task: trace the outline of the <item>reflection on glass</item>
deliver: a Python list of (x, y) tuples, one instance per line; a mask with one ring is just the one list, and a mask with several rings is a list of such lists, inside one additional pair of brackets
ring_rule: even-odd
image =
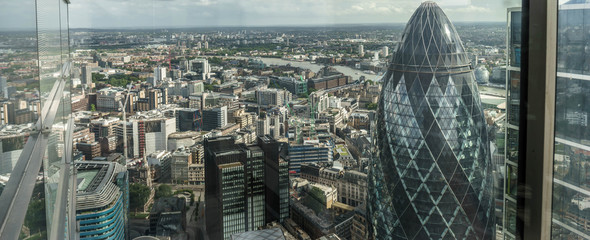
[(504, 196), (504, 237), (507, 239), (514, 239), (516, 232), (516, 204), (518, 155), (520, 100), (520, 60), (521, 38), (521, 23), (522, 13), (520, 8), (508, 8), (507, 53), (507, 76), (506, 87), (507, 97), (506, 101), (507, 105), (505, 131), (506, 136), (505, 144), (506, 144), (504, 172), (505, 183)]
[(590, 167), (590, 128), (588, 128), (588, 115), (590, 109), (590, 6), (584, 1), (569, 1), (559, 6), (558, 19), (556, 99), (554, 165), (552, 235), (553, 239), (590, 239)]

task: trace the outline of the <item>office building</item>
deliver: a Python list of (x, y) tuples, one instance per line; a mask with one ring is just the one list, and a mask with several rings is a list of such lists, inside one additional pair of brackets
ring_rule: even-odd
[(507, 92), (507, 113), (505, 127), (506, 140), (505, 145), (504, 177), (503, 206), (503, 233), (506, 239), (516, 238), (516, 230), (517, 212), (516, 208), (517, 200), (517, 183), (519, 127), (520, 101), (520, 62), (521, 40), (521, 22), (522, 14), (520, 8), (513, 8), (508, 10), (508, 51), (507, 68), (508, 80), (506, 84)]
[[(176, 131), (176, 118), (167, 118), (151, 116), (136, 115), (131, 117), (125, 125), (127, 126), (128, 148), (128, 156), (130, 157), (139, 158), (157, 151), (167, 150), (168, 142), (168, 136)], [(115, 128), (116, 135), (121, 139), (123, 138), (123, 123), (121, 121)]]
[(197, 109), (190, 108), (186, 108), (184, 109), (180, 109), (176, 110), (177, 131), (181, 132), (188, 131), (201, 131), (202, 122), (203, 120), (201, 117), (201, 111)]
[(235, 145), (233, 137), (208, 138), (204, 143), (205, 157), (205, 181), (206, 229), (211, 239), (221, 239), (230, 240), (231, 234), (255, 230), (265, 224), (264, 153), (258, 146)]
[(290, 92), (294, 95), (297, 95), (307, 93), (307, 81), (290, 77), (279, 77), (271, 76), (270, 79), (270, 84), (274, 84), (280, 87), (285, 89)]
[(203, 115), (202, 119), (203, 123), (202, 128), (203, 131), (210, 131), (214, 129), (222, 128), (226, 126), (228, 122), (227, 119), (228, 115), (227, 114), (227, 106), (223, 106), (221, 107), (214, 108), (208, 109), (206, 109), (202, 111)]
[(75, 164), (77, 171), (78, 185), (76, 199), (76, 219), (79, 223), (80, 233), (80, 239), (113, 239), (115, 238), (124, 239), (128, 237), (128, 203), (129, 199), (128, 186), (128, 175), (125, 167), (115, 162), (95, 161), (80, 161)]
[(119, 102), (124, 101), (124, 97), (123, 93), (124, 89), (118, 88), (104, 88), (97, 91), (97, 99), (96, 110), (106, 112), (114, 112), (119, 111)]
[(185, 147), (181, 147), (175, 151), (171, 154), (171, 164), (170, 162), (171, 179), (172, 183), (181, 184), (188, 184), (189, 180), (189, 167), (192, 163), (192, 154), (189, 148)]
[(258, 145), (264, 151), (265, 197), (265, 223), (269, 223), (275, 221), (282, 223), (289, 217), (289, 181), (288, 162), (285, 160), (286, 156), (287, 144), (285, 143), (279, 142), (274, 139), (267, 136), (260, 136), (258, 139)]
[(590, 5), (588, 1), (580, 1), (570, 0), (558, 6), (557, 25), (557, 70), (555, 86), (555, 141), (553, 165), (553, 193), (551, 223), (552, 221), (551, 237), (555, 239), (590, 239), (589, 209), (590, 200), (589, 183), (590, 177), (585, 173), (590, 159), (590, 129), (588, 125), (588, 115), (590, 111), (590, 77), (588, 44), (590, 43), (590, 37), (586, 33), (590, 26), (590, 22), (586, 21), (590, 16)]
[(101, 155), (101, 147), (99, 143), (95, 141), (91, 142), (80, 142), (76, 144), (76, 149), (83, 153), (85, 161), (86, 160), (91, 160), (95, 158), (96, 157), (100, 157)]
[(83, 84), (86, 88), (90, 88), (92, 85), (92, 69), (90, 65), (86, 64), (83, 64), (81, 68), (81, 84)]
[(261, 107), (265, 107), (282, 106), (291, 101), (292, 99), (292, 94), (289, 92), (284, 90), (274, 89), (267, 89), (265, 90), (256, 90), (256, 98), (257, 102)]
[(375, 238), (412, 239), (448, 238), (461, 239), (493, 239), (495, 232), (495, 223), (493, 195), (493, 179), (486, 125), (474, 76), (460, 38), (453, 25), (436, 3), (428, 1), (421, 4), (410, 19), (404, 31), (401, 42), (384, 77), (384, 85), (377, 113), (376, 144), (372, 163), (369, 168), (368, 182), (368, 213), (371, 233)]
[(326, 142), (320, 142), (317, 140), (305, 140), (303, 144), (298, 144), (293, 142), (289, 143), (288, 149), (289, 163), (289, 173), (293, 176), (299, 176), (300, 170), (302, 164), (314, 163), (331, 162), (333, 161), (333, 144)]

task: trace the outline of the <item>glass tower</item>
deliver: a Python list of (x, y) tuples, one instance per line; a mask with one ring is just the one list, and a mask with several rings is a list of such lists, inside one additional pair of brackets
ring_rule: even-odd
[(557, 36), (557, 67), (555, 104), (555, 142), (553, 168), (553, 184), (552, 239), (590, 239), (590, 129), (588, 125), (588, 115), (590, 111), (590, 20), (590, 1), (584, 0), (571, 0), (559, 6)]
[(368, 212), (373, 236), (379, 239), (493, 239), (495, 232), (493, 197), (493, 180), (487, 131), (475, 78), (467, 55), (453, 25), (442, 10), (433, 2), (424, 2), (411, 17), (404, 31), (401, 42), (392, 58), (388, 71), (385, 76), (377, 113), (374, 156), (369, 172), (369, 187)]
[(503, 232), (505, 239), (515, 239), (516, 233), (517, 209), (517, 184), (518, 162), (519, 123), (520, 105), (520, 65), (521, 43), (521, 24), (522, 13), (520, 8), (510, 8), (507, 15), (508, 19), (507, 57), (507, 120), (505, 126), (506, 142), (504, 173), (504, 190), (503, 195), (504, 197)]

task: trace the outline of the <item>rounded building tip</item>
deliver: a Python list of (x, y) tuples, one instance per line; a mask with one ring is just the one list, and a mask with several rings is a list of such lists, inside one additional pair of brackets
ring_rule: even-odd
[(437, 7), (439, 6), (435, 3), (437, 2), (431, 1), (424, 1), (421, 5), (421, 7)]

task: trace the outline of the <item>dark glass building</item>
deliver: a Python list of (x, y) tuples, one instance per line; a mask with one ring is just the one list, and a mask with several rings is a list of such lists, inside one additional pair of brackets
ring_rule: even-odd
[(392, 58), (388, 71), (385, 75), (377, 115), (374, 157), (369, 172), (368, 214), (371, 234), (377, 239), (493, 239), (495, 234), (493, 199), (493, 180), (487, 132), (480, 99), (471, 64), (456, 30), (443, 11), (433, 2), (424, 2), (413, 14), (404, 31), (401, 42)]
[(206, 139), (204, 143), (205, 159), (205, 179), (206, 229), (210, 239), (230, 239), (232, 234), (255, 230), (272, 221), (282, 221), (289, 216), (289, 196), (288, 191), (289, 183), (287, 162), (281, 159), (281, 152), (286, 146), (267, 136), (259, 138), (258, 145), (235, 144), (233, 137), (228, 136)]

